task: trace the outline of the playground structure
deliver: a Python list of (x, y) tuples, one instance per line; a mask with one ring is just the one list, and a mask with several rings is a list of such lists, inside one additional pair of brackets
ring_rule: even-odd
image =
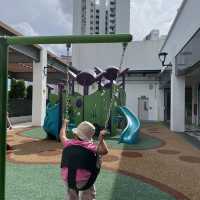
[[(69, 70), (69, 84), (65, 86), (69, 88), (60, 87), (60, 103), (49, 107), (47, 107), (47, 112), (44, 124), (44, 130), (46, 131), (49, 138), (59, 138), (59, 132), (61, 124), (62, 119), (65, 111), (70, 120), (69, 131), (73, 128), (77, 126), (81, 121), (89, 121), (96, 126), (96, 134), (98, 135), (100, 129), (106, 128), (110, 134), (110, 136), (121, 134), (119, 142), (122, 143), (132, 144), (137, 142), (139, 132), (140, 124), (138, 118), (125, 107), (126, 98), (125, 87), (125, 77), (129, 69), (120, 70), (120, 68), (114, 67), (109, 67), (104, 71), (96, 66), (94, 73), (82, 72), (75, 74)], [(83, 87), (83, 96), (75, 90), (75, 83)], [(68, 92), (67, 98), (65, 93), (67, 89)], [(91, 87), (93, 88), (91, 93)]]
[(0, 94), (0, 133), (1, 131), (0, 138), (0, 172), (1, 170), (0, 179), (0, 199), (5, 200), (5, 184), (6, 154), (6, 144), (7, 126), (6, 122), (7, 112), (7, 93), (8, 87), (7, 83), (8, 73), (8, 53), (9, 45), (22, 45), (45, 44), (60, 44), (95, 43), (129, 43), (132, 39), (132, 35), (128, 34), (120, 34), (118, 35), (101, 35), (95, 36), (97, 35), (73, 36), (33, 36), (29, 37), (23, 36), (6, 36), (0, 37)]

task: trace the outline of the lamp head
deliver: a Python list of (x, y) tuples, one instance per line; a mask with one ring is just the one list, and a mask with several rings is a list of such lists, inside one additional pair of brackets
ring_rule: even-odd
[(162, 53), (159, 53), (159, 58), (162, 63), (163, 67), (164, 66), (166, 58), (168, 54), (169, 53), (164, 52), (160, 52)]

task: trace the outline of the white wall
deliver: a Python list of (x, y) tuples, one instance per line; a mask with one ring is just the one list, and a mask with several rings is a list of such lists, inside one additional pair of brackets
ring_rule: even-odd
[[(160, 92), (159, 85), (157, 81), (128, 81), (126, 85), (126, 106), (133, 112), (138, 116), (138, 98), (142, 96), (147, 96), (145, 97), (149, 98), (149, 108), (152, 107), (149, 110), (149, 120), (154, 121), (163, 121), (163, 117), (164, 116), (160, 115), (160, 110), (163, 110), (163, 103), (161, 98), (160, 100)], [(149, 88), (149, 84), (153, 84), (153, 89), (151, 89)]]
[(80, 34), (81, 32), (81, 12), (82, 14), (81, 9), (81, 1), (83, 0), (73, 0), (73, 34)]
[(169, 54), (168, 59), (168, 61), (171, 61), (179, 52), (183, 47), (190, 39), (199, 28), (200, 26), (200, 14), (199, 10), (200, 6), (200, 1), (198, 0), (184, 0), (183, 4), (177, 17), (175, 20), (167, 38), (166, 43), (161, 51), (167, 52)]
[(106, 16), (105, 18), (106, 14), (106, 0), (101, 0), (100, 3), (100, 12), (99, 25), (100, 23), (99, 30), (100, 34), (105, 34), (106, 24)]
[(130, 33), (130, 0), (116, 0), (116, 33)]
[(161, 51), (169, 53), (166, 62), (167, 64), (170, 60), (173, 65), (171, 80), (171, 120), (170, 127), (172, 131), (182, 132), (185, 131), (185, 77), (177, 77), (175, 73), (175, 57), (192, 37), (195, 33), (200, 27), (200, 14), (199, 10), (200, 6), (200, 1), (196, 0), (183, 0), (182, 5), (170, 30), (167, 38)]
[[(72, 58), (73, 66), (84, 71), (85, 70), (91, 69), (96, 66), (106, 69), (109, 66), (119, 66), (122, 53), (122, 44), (83, 44), (81, 45), (73, 45)], [(153, 41), (137, 41), (129, 43), (125, 56), (124, 62), (123, 66), (131, 69), (138, 70), (157, 70), (161, 69), (161, 63), (158, 58), (158, 54), (162, 45), (164, 41), (163, 39)]]

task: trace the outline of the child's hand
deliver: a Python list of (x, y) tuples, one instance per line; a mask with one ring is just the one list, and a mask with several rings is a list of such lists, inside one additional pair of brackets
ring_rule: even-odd
[(98, 140), (101, 141), (103, 140), (105, 135), (106, 135), (106, 130), (104, 129), (102, 130), (101, 130), (99, 135)]
[(63, 127), (68, 125), (69, 121), (68, 119), (63, 119), (62, 127), (63, 125)]

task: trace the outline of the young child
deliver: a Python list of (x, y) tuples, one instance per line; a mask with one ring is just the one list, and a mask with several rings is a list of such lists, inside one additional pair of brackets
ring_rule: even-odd
[[(72, 145), (78, 145), (87, 149), (101, 156), (105, 155), (108, 153), (108, 149), (106, 144), (104, 140), (105, 130), (101, 131), (98, 139), (98, 143), (97, 145), (93, 143), (92, 137), (94, 136), (95, 132), (95, 127), (89, 122), (85, 121), (79, 124), (78, 127), (72, 130), (74, 134), (74, 139), (68, 139), (66, 135), (66, 128), (68, 125), (69, 121), (65, 119), (63, 122), (62, 127), (60, 131), (60, 139), (64, 147), (64, 148), (68, 147)], [(93, 186), (86, 190), (79, 192), (76, 191), (72, 189), (68, 188), (68, 193), (66, 197), (66, 199), (71, 200), (95, 200), (96, 198), (96, 194), (95, 187), (93, 184)], [(91, 175), (89, 171), (83, 169), (79, 169), (77, 170), (76, 179), (77, 187), (82, 187), (86, 184), (89, 179), (90, 175)], [(65, 183), (67, 184), (68, 176), (68, 168), (62, 168), (61, 171), (61, 175)]]

